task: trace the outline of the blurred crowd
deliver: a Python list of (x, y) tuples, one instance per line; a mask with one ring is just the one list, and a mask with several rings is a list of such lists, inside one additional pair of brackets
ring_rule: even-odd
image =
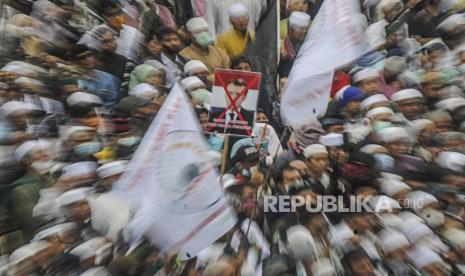
[[(191, 101), (202, 128), (207, 124), (215, 68), (254, 71), (254, 66), (246, 54), (264, 14), (276, 3), (271, 0), (23, 0), (1, 1), (0, 94), (0, 275), (188, 275), (193, 276), (272, 275), (465, 275), (465, 13), (465, 0), (360, 0), (360, 23), (364, 28), (370, 51), (352, 63), (336, 70), (326, 114), (299, 127), (287, 127), (281, 119), (280, 102), (289, 73), (323, 0), (282, 0), (277, 3), (280, 7), (280, 22), (274, 27), (280, 38), (275, 51), (281, 57), (276, 67), (278, 93), (266, 95), (270, 102), (258, 104), (253, 137), (229, 139), (219, 133), (204, 133), (210, 147), (211, 165), (221, 170), (220, 183), (238, 218), (237, 226), (187, 262), (177, 259), (176, 252), (162, 252), (143, 236), (136, 244), (128, 240), (125, 228), (132, 216), (130, 207), (111, 193), (112, 187), (126, 170), (140, 142), (173, 86), (179, 82)], [(374, 212), (311, 212), (305, 207), (294, 208), (295, 212), (264, 212), (264, 196), (298, 195), (313, 203), (322, 195), (341, 196), (343, 206), (351, 206), (351, 195), (367, 199)]]

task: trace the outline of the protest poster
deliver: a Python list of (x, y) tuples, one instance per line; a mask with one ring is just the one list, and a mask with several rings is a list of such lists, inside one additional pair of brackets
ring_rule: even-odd
[(239, 136), (251, 136), (255, 117), (261, 79), (261, 73), (231, 70), (217, 69), (215, 72), (215, 78), (212, 89), (211, 109), (209, 115), (206, 131), (210, 133), (227, 134)]

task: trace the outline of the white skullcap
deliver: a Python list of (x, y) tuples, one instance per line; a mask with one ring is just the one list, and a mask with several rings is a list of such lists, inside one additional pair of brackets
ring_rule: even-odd
[(375, 153), (376, 151), (385, 150), (386, 150), (386, 148), (380, 145), (376, 144), (369, 144), (367, 145), (366, 145), (361, 148), (360, 147), (360, 152), (362, 152), (367, 153), (371, 155)]
[(385, 178), (377, 180), (380, 182), (380, 191), (390, 197), (393, 197), (402, 191), (408, 191), (412, 190), (411, 187), (404, 182), (399, 180), (393, 179), (383, 179)]
[(405, 235), (398, 231), (397, 231), (390, 229), (382, 232), (379, 236), (379, 243), (381, 248), (385, 254), (389, 254), (395, 251), (396, 250), (404, 247), (410, 245), (410, 244), (408, 240)]
[(221, 177), (221, 181), (223, 189), (226, 189), (232, 186), (234, 186), (238, 184), (236, 179), (234, 175), (230, 174), (226, 173), (228, 174), (225, 174)]
[(404, 221), (404, 222), (401, 226), (401, 230), (403, 234), (407, 237), (410, 242), (410, 243), (414, 244), (423, 237), (428, 236), (433, 236), (434, 234), (432, 230), (426, 225), (420, 221), (413, 219), (411, 220)]
[(437, 27), (438, 30), (442, 30), (447, 32), (452, 31), (456, 29), (461, 27), (461, 25), (465, 25), (465, 16), (461, 13), (457, 14), (455, 14), (451, 15), (441, 22)]
[(112, 275), (108, 270), (107, 268), (103, 266), (98, 266), (100, 267), (94, 267), (87, 270), (81, 274), (79, 275), (82, 276), (110, 276)]
[(356, 83), (357, 83), (363, 80), (376, 78), (380, 78), (380, 76), (378, 70), (370, 68), (366, 68), (356, 73), (353, 78), (353, 82)]
[(44, 69), (40, 67), (26, 62), (20, 61), (14, 61), (7, 64), (2, 68), (1, 67), (0, 71), (4, 71), (14, 73), (21, 75), (26, 75), (30, 76), (33, 75), (37, 75), (38, 73), (45, 74), (48, 72)]
[(382, 178), (387, 179), (403, 180), (403, 177), (399, 175), (391, 173), (385, 172), (381, 172), (381, 174)]
[(311, 17), (307, 13), (299, 11), (293, 11), (289, 18), (289, 26), (293, 26), (301, 28), (308, 28), (309, 24), (310, 26), (310, 21)]
[(384, 223), (387, 226), (398, 230), (403, 222), (402, 218), (397, 215), (393, 213), (381, 213), (383, 214), (379, 214), (379, 215), (381, 219)]
[(439, 109), (443, 109), (448, 110), (452, 112), (456, 110), (456, 109), (460, 107), (465, 106), (465, 99), (460, 97), (454, 97), (450, 98), (443, 100), (440, 101), (435, 104), (435, 107)]
[(83, 103), (83, 104), (102, 105), (103, 103), (100, 97), (97, 96), (89, 93), (83, 92), (75, 92), (66, 99), (66, 103), (67, 102), (69, 106), (72, 106)]
[(97, 172), (100, 178), (105, 178), (121, 173), (123, 173), (126, 169), (129, 163), (128, 161), (124, 160), (120, 160), (116, 161), (108, 162), (97, 169)]
[(436, 157), (435, 161), (441, 168), (448, 169), (458, 172), (462, 172), (464, 171), (465, 161), (465, 155), (461, 153), (456, 152), (452, 152), (445, 151), (441, 152), (440, 152), (438, 156)]
[(149, 84), (145, 83), (140, 83), (130, 90), (128, 94), (132, 96), (135, 96), (147, 99), (147, 100), (151, 100), (159, 96), (161, 94), (160, 93), (156, 88)]
[(323, 136), (320, 136), (320, 143), (324, 145), (325, 146), (341, 146), (345, 143), (344, 142), (343, 134), (337, 133), (329, 133)]
[(407, 194), (405, 202), (408, 203), (409, 207), (417, 213), (418, 213), (425, 207), (433, 203), (437, 203), (439, 201), (431, 194), (427, 193), (423, 191), (413, 191)]
[(16, 149), (14, 154), (16, 161), (20, 162), (27, 154), (43, 149), (39, 141), (35, 140), (30, 140), (32, 141), (27, 141), (22, 144)]
[(62, 168), (62, 175), (65, 176), (80, 176), (85, 175), (96, 172), (97, 168), (97, 163), (88, 161), (89, 162), (78, 162), (67, 166)]
[(330, 259), (328, 258), (321, 258), (312, 264), (311, 271), (313, 276), (332, 276), (336, 275), (336, 272), (332, 263)]
[(192, 75), (192, 74), (196, 73), (197, 70), (200, 69), (207, 71), (208, 71), (208, 69), (204, 63), (198, 60), (189, 60), (184, 66), (184, 73), (188, 75)]
[(397, 102), (408, 99), (419, 98), (423, 99), (423, 96), (421, 92), (415, 89), (405, 89), (397, 92), (392, 95), (391, 98), (392, 101)]
[(70, 139), (73, 134), (80, 132), (92, 132), (96, 131), (96, 129), (91, 127), (85, 126), (73, 126), (69, 128), (64, 132), (63, 137), (66, 140)]
[(45, 85), (44, 83), (38, 80), (31, 78), (23, 76), (18, 78), (13, 81), (17, 84), (33, 85), (36, 86), (44, 87)]
[(242, 17), (243, 16), (248, 16), (248, 12), (246, 7), (242, 4), (241, 3), (237, 3), (232, 5), (228, 8), (228, 13), (229, 17), (233, 19)]
[(405, 139), (409, 140), (409, 136), (407, 132), (404, 128), (398, 127), (388, 127), (390, 128), (383, 129), (380, 133), (380, 140), (386, 143), (392, 142), (398, 140)]
[(390, 114), (388, 115), (394, 116), (394, 112), (390, 108), (386, 107), (378, 107), (373, 109), (372, 109), (367, 112), (366, 117), (370, 118), (371, 119), (381, 114)]
[(43, 230), (38, 233), (33, 237), (32, 241), (37, 241), (42, 240), (58, 235), (60, 235), (70, 230), (77, 229), (78, 229), (78, 225), (76, 223), (72, 222), (67, 222), (69, 223), (64, 223), (55, 225), (47, 228)]
[(443, 212), (432, 208), (424, 208), (419, 214), (421, 218), (423, 218), (428, 225), (435, 228), (440, 226), (444, 224), (445, 220), (445, 216)]
[(416, 220), (420, 222), (424, 222), (424, 220), (423, 219), (412, 212), (408, 211), (403, 211), (398, 213), (398, 216), (402, 218), (403, 222), (404, 221)]
[(364, 110), (369, 110), (372, 105), (383, 102), (389, 102), (389, 101), (385, 95), (381, 94), (376, 94), (369, 97), (368, 97), (361, 102), (361, 108)]
[(196, 17), (189, 19), (186, 23), (186, 28), (188, 32), (193, 33), (197, 32), (201, 30), (208, 30), (209, 28), (209, 26), (205, 18), (201, 17)]
[(303, 226), (299, 225), (291, 226), (287, 231), (287, 237), (288, 243), (287, 247), (291, 255), (295, 258), (299, 260), (307, 260), (311, 258), (315, 255), (315, 243), (313, 238), (311, 234), (307, 228)]
[(95, 191), (92, 187), (83, 187), (81, 188), (77, 188), (67, 191), (61, 195), (56, 199), (57, 201), (58, 206), (62, 207), (68, 205), (81, 201), (86, 200), (87, 197)]
[(320, 154), (325, 154), (327, 155), (328, 153), (325, 146), (320, 144), (313, 144), (308, 146), (304, 149), (303, 154), (306, 159), (308, 159), (315, 155)]
[(102, 237), (98, 237), (91, 239), (79, 245), (69, 252), (72, 254), (80, 258), (81, 261), (85, 260), (94, 256), (96, 256), (98, 250), (104, 247), (106, 248), (109, 243), (111, 247), (111, 245), (106, 238)]
[(372, 210), (376, 212), (376, 213), (391, 212), (395, 209), (400, 209), (401, 207), (399, 203), (395, 200), (387, 196), (383, 195), (378, 195), (380, 196), (375, 196), (371, 198), (368, 202), (368, 204)]
[(26, 259), (33, 256), (42, 250), (48, 247), (50, 243), (43, 241), (37, 241), (25, 245), (15, 250), (9, 257), (9, 263), (13, 265), (17, 264)]
[(421, 48), (421, 50), (426, 50), (431, 48), (439, 44), (444, 45), (442, 46), (446, 47), (446, 45), (442, 39), (440, 38), (437, 38), (433, 39), (424, 44)]
[(31, 103), (29, 103), (18, 101), (11, 101), (4, 103), (0, 108), (0, 113), (4, 115), (6, 117), (12, 115), (21, 115), (26, 114), (33, 111), (42, 111), (42, 109), (38, 106)]
[(330, 230), (331, 242), (331, 244), (338, 246), (339, 246), (343, 245), (354, 236), (354, 232), (347, 224), (343, 223), (339, 223)]
[(418, 136), (427, 126), (431, 125), (434, 125), (434, 122), (430, 121), (432, 120), (424, 119), (416, 119), (418, 120), (414, 120), (409, 123), (410, 125), (411, 126), (412, 126)]
[(185, 78), (182, 80), (181, 81), (181, 85), (182, 85), (184, 89), (189, 90), (193, 88), (201, 87), (205, 87), (205, 85), (198, 77), (194, 76), (190, 76), (190, 77)]
[(416, 246), (414, 250), (409, 254), (411, 258), (414, 262), (416, 268), (421, 269), (429, 265), (437, 263), (443, 263), (442, 259), (439, 255), (429, 248), (425, 246)]
[(443, 234), (444, 237), (451, 246), (459, 250), (465, 250), (465, 230), (462, 229), (450, 228), (446, 230), (445, 230)]

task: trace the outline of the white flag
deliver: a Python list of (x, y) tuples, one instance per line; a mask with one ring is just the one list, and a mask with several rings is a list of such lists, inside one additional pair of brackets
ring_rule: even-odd
[(295, 126), (301, 125), (325, 112), (329, 98), (333, 75), (335, 69), (349, 63), (365, 53), (366, 49), (363, 26), (360, 22), (360, 8), (358, 0), (333, 0), (324, 2), (316, 17), (308, 35), (308, 39), (304, 42), (292, 67), (281, 105), (281, 110), (285, 123)]
[(183, 90), (176, 83), (143, 139), (132, 160), (129, 169), (115, 186), (114, 191), (118, 195), (127, 199), (131, 206), (134, 214), (134, 218), (125, 231), (131, 240), (135, 240), (143, 235), (164, 252), (174, 251), (179, 252), (181, 258), (190, 258), (195, 256), (198, 252), (218, 239), (234, 226), (236, 222), (234, 211), (230, 208), (223, 196), (223, 192), (218, 181), (218, 173), (211, 167), (207, 153), (208, 147), (193, 110)]

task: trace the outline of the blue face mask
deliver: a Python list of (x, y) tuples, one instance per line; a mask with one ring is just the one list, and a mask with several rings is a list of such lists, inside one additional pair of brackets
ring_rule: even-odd
[(384, 154), (374, 154), (373, 157), (375, 158), (376, 162), (377, 168), (382, 171), (387, 171), (391, 170), (394, 166), (395, 161), (391, 156)]
[(392, 123), (390, 122), (378, 121), (373, 124), (373, 129), (375, 132), (379, 132), (387, 128), (392, 127)]
[(101, 143), (97, 142), (85, 142), (87, 143), (83, 143), (76, 146), (74, 148), (75, 153), (82, 156), (88, 156), (96, 153), (101, 150), (102, 146)]
[(142, 138), (135, 136), (130, 137), (122, 138), (118, 140), (118, 144), (129, 147), (135, 146), (139, 144), (141, 139)]
[(208, 138), (208, 143), (210, 147), (210, 149), (216, 151), (220, 151), (223, 149), (224, 137), (215, 135), (211, 135), (209, 139)]

